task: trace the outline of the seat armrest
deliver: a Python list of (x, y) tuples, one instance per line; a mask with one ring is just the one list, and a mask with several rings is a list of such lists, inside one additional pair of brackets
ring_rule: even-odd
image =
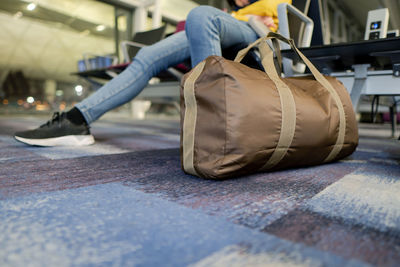
[(148, 46), (144, 44), (131, 41), (122, 41), (120, 44), (121, 49), (123, 56), (123, 62), (125, 62), (126, 63), (131, 61), (131, 59), (128, 52), (128, 47), (134, 47), (141, 48), (146, 46)]
[(248, 22), (252, 29), (257, 33), (259, 37), (263, 37), (267, 35), (271, 30), (260, 20), (255, 16), (250, 16)]
[[(304, 33), (299, 44), (296, 45), (299, 47), (307, 47), (310, 45), (313, 31), (314, 24), (313, 21), (302, 12), (292, 5), (287, 3), (283, 3), (278, 5), (279, 33), (285, 37), (290, 38), (290, 34), (288, 16), (287, 14), (290, 13), (298, 18), (305, 23)], [(261, 37), (266, 36), (271, 30), (261, 21), (254, 16), (250, 16), (249, 20), (249, 24), (256, 33)]]
[[(292, 5), (287, 3), (278, 4), (279, 33), (287, 38), (291, 38), (290, 34), (288, 14), (289, 13), (303, 21), (305, 25), (305, 28), (300, 28), (300, 34), (303, 33), (299, 39), (300, 40), (295, 40), (297, 47), (310, 47), (313, 32), (314, 24), (313, 20), (308, 17), (302, 12), (298, 9)], [(283, 73), (287, 76), (291, 76), (295, 73), (304, 73), (306, 66), (302, 63), (293, 64), (292, 60), (287, 58), (283, 58), (282, 61), (283, 69)], [(281, 42), (281, 49), (290, 49), (290, 46), (285, 43)]]
[[(299, 43), (295, 43), (299, 47), (306, 47), (310, 46), (314, 26), (314, 22), (302, 12), (292, 5), (287, 3), (283, 3), (278, 5), (279, 32), (282, 35), (287, 38), (291, 38), (290, 34), (288, 16), (287, 14), (290, 13), (298, 18), (305, 23), (305, 27), (303, 35)], [(289, 48), (287, 44), (286, 48)]]

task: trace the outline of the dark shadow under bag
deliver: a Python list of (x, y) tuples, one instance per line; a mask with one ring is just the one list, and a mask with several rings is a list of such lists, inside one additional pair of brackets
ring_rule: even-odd
[[(343, 84), (335, 78), (322, 75), (312, 64), (295, 46), (293, 40), (289, 40), (276, 33), (270, 33), (268, 36), (261, 38), (247, 48), (240, 51), (234, 62), (217, 56), (210, 56), (185, 75), (181, 84), (181, 161), (183, 170), (187, 173), (209, 179), (221, 179), (286, 168), (315, 165), (339, 160), (353, 153), (358, 143), (358, 128), (349, 94)], [(313, 75), (308, 76), (281, 78), (274, 65), (273, 52), (266, 42), (267, 39), (277, 39), (289, 43), (308, 67)], [(239, 62), (250, 48), (257, 45), (259, 46), (265, 72), (250, 68)]]

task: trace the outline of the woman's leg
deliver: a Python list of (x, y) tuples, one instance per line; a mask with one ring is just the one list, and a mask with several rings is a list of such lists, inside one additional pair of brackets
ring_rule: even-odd
[(204, 59), (211, 55), (222, 55), (222, 50), (233, 45), (242, 44), (246, 45), (253, 42), (258, 39), (257, 35), (248, 24), (247, 22), (240, 21), (234, 18), (229, 14), (218, 9), (208, 6), (201, 6), (192, 10), (188, 15), (185, 27), (186, 34), (189, 42), (191, 61), (192, 59), (192, 66), (196, 65)]
[(120, 74), (87, 98), (75, 106), (81, 111), (86, 121), (89, 124), (96, 120), (102, 115), (108, 111), (128, 102), (139, 94), (146, 86), (149, 80), (160, 72), (170, 67), (178, 64), (186, 60), (190, 57), (188, 40), (184, 32), (179, 32), (153, 45), (142, 48), (127, 69)]
[(93, 94), (75, 106), (82, 112), (86, 120), (89, 124), (97, 119), (106, 112), (123, 104), (129, 101), (138, 95), (147, 84), (150, 79), (161, 71), (184, 61), (190, 57), (192, 62), (192, 66), (196, 65), (201, 61), (211, 55), (222, 55), (221, 49), (237, 44), (247, 44), (255, 41), (258, 37), (257, 35), (246, 22), (238, 21), (225, 12), (209, 6), (201, 6), (192, 10), (188, 15), (185, 28), (185, 32), (180, 32), (169, 37), (153, 45), (141, 49), (129, 67), (123, 72)]

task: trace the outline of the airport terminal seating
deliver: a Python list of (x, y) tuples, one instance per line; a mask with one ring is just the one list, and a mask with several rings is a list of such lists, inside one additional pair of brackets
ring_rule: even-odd
[[(107, 80), (115, 77), (128, 66), (137, 53), (142, 47), (156, 43), (165, 37), (165, 33), (166, 25), (161, 26), (161, 27), (147, 31), (137, 32), (131, 41), (126, 40), (121, 42), (120, 45), (123, 56), (123, 61), (119, 64), (116, 56), (113, 56), (113, 61), (108, 61), (110, 64), (103, 64), (103, 59), (111, 56), (103, 56), (84, 54), (84, 60), (78, 62), (85, 65), (83, 67), (79, 65), (79, 72), (74, 73), (85, 78), (98, 78)], [(181, 77), (183, 73), (175, 71), (171, 69), (170, 71), (161, 73), (159, 77), (163, 80), (174, 80)], [(88, 56), (93, 56), (89, 60)]]

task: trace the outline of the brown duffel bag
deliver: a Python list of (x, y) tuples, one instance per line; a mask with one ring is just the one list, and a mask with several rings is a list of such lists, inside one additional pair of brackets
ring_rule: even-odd
[[(358, 131), (355, 116), (349, 94), (341, 82), (332, 77), (323, 76), (301, 52), (295, 47), (294, 42), (274, 33), (270, 33), (267, 37), (263, 37), (238, 53), (234, 62), (218, 56), (210, 56), (185, 75), (181, 84), (181, 161), (183, 170), (190, 174), (211, 179), (222, 179), (254, 173), (293, 167), (307, 166), (331, 162), (346, 157), (354, 151), (358, 143)], [(274, 64), (273, 52), (266, 42), (267, 39), (279, 39), (290, 44), (311, 71), (311, 76), (280, 78)], [(242, 65), (240, 61), (252, 46), (259, 45), (263, 66), (267, 73)]]

